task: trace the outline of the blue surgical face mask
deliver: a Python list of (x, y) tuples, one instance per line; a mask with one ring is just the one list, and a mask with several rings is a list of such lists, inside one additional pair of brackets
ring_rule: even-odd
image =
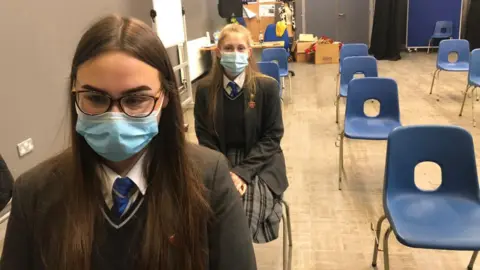
[(147, 117), (143, 118), (133, 118), (128, 116), (122, 112), (109, 112), (96, 116), (92, 116), (84, 114), (77, 108), (78, 119), (76, 125), (76, 130), (80, 135), (84, 137), (86, 141), (95, 152), (106, 159), (115, 162), (123, 161), (138, 153), (147, 146), (150, 141), (158, 134), (158, 116), (161, 111), (156, 111)]
[(236, 76), (243, 72), (248, 65), (248, 61), (249, 55), (248, 53), (232, 52), (222, 52), (220, 61), (221, 65), (225, 68), (227, 72), (234, 76)]

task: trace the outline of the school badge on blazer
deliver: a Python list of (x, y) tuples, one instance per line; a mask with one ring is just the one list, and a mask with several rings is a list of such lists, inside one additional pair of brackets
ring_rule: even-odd
[(254, 100), (254, 94), (251, 94), (250, 97), (250, 102), (249, 100), (248, 105), (250, 109), (254, 109), (256, 105), (255, 101)]

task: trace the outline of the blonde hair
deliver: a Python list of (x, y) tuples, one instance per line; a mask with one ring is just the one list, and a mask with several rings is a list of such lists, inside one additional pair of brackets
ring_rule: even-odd
[[(216, 112), (217, 92), (223, 90), (223, 78), (225, 70), (220, 63), (220, 57), (215, 57), (212, 68), (207, 77), (209, 92), (208, 112), (210, 119), (214, 119)], [(249, 99), (250, 101), (254, 101), (257, 89), (256, 79), (260, 77), (267, 77), (259, 72), (255, 58), (254, 58), (253, 53), (249, 58), (249, 63), (245, 70), (245, 77), (244, 88), (248, 90)], [(220, 33), (217, 48), (222, 48), (227, 37), (234, 33), (238, 33), (244, 36), (248, 49), (251, 49), (253, 44), (252, 36), (249, 30), (241, 25), (237, 24), (230, 24), (225, 26)]]

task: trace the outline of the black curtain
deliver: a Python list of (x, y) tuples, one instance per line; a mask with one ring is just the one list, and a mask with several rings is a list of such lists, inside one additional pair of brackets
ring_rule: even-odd
[(371, 40), (370, 54), (379, 60), (393, 60), (395, 61), (401, 59), (400, 54), (405, 35), (406, 23), (406, 5), (407, 1), (403, 0), (376, 0), (373, 26)]
[(466, 27), (466, 39), (469, 41), (471, 50), (475, 49), (480, 48), (480, 0), (471, 0), (470, 6), (467, 18)]

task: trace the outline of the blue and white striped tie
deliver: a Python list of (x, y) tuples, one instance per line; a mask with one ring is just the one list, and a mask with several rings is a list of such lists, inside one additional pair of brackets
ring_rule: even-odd
[(132, 190), (136, 185), (129, 177), (125, 177), (123, 178), (117, 178), (114, 183), (112, 191), (113, 204), (112, 211), (117, 217), (121, 217), (125, 211), (129, 203), (130, 196), (129, 196)]

